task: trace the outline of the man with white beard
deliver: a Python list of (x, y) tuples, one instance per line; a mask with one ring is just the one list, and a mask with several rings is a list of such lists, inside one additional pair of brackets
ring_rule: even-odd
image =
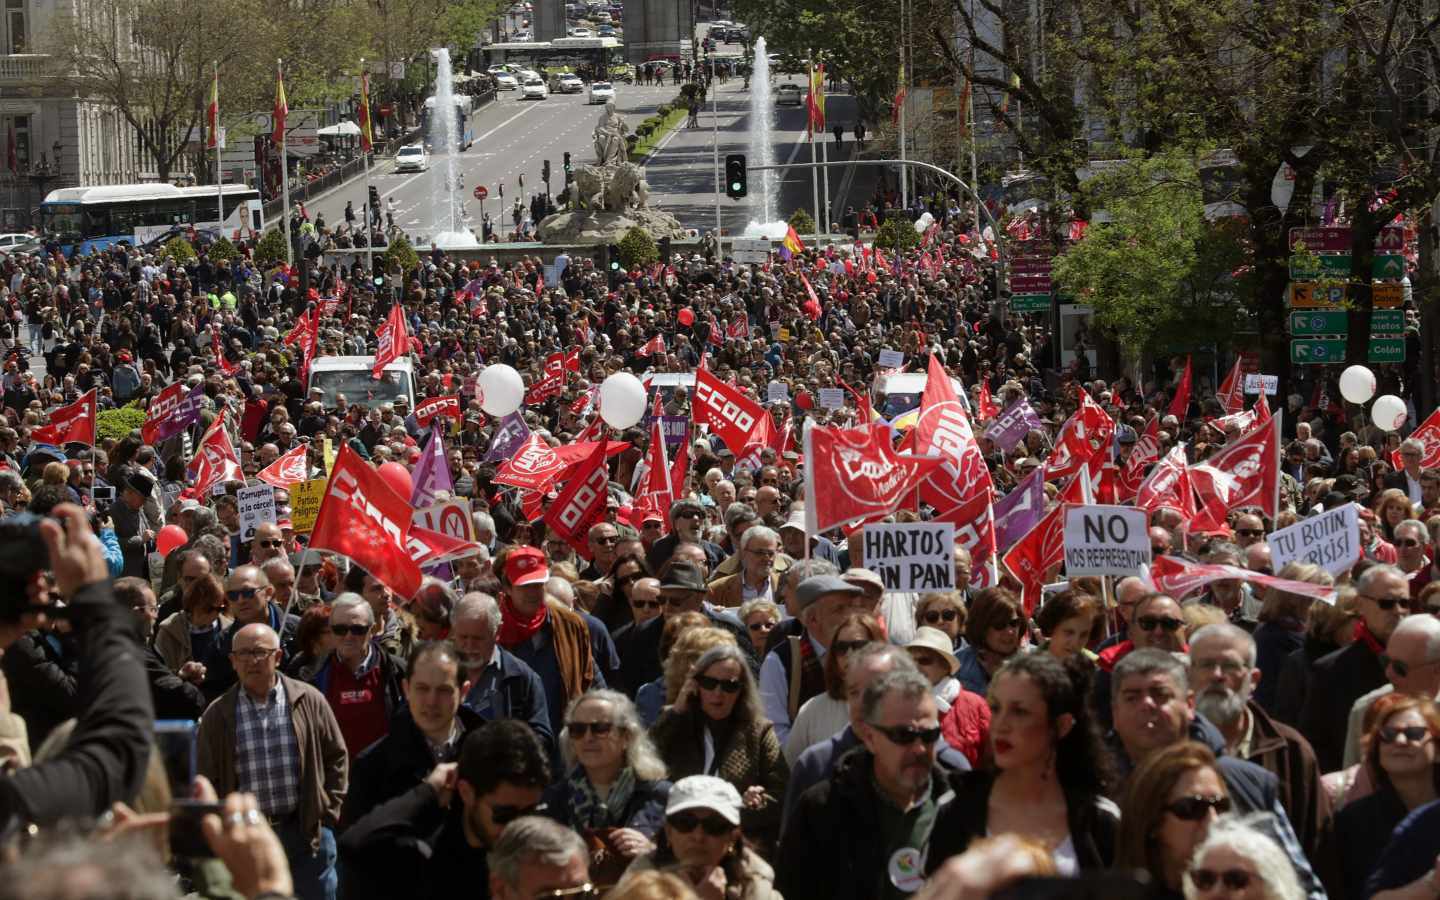
[(1227, 754), (1252, 762), (1274, 773), (1279, 781), (1281, 801), (1307, 854), (1314, 854), (1331, 811), (1330, 800), (1321, 785), (1319, 769), (1312, 746), (1298, 731), (1271, 718), (1251, 697), (1262, 673), (1255, 665), (1256, 649), (1253, 637), (1242, 628), (1229, 624), (1216, 624), (1200, 628), (1190, 640), (1190, 683), (1196, 694), (1196, 710), (1219, 729), (1225, 741)]

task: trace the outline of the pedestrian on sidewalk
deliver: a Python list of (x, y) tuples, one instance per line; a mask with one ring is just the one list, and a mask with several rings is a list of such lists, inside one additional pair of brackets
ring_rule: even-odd
[(843, 145), (843, 137), (845, 129), (844, 129), (843, 125), (837, 122), (832, 129), (834, 134), (837, 145)]
[(353, 201), (347, 201), (344, 213), (344, 218), (347, 226), (353, 226), (356, 217), (353, 207)]
[(856, 142), (863, 147), (866, 131), (864, 124), (861, 121), (857, 120), (853, 129)]
[(692, 99), (688, 110), (689, 114), (688, 127), (692, 129), (698, 128), (698, 120), (699, 106), (698, 102)]

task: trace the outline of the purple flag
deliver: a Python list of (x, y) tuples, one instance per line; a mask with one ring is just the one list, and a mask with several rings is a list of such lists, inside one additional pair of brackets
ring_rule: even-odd
[(183, 389), (167, 397), (168, 389), (157, 397), (147, 415), (148, 420), (142, 434), (147, 443), (157, 445), (178, 434), (197, 422), (206, 397), (203, 381), (187, 393)]
[(985, 430), (984, 434), (1001, 452), (1006, 452), (1022, 441), (1031, 429), (1043, 428), (1043, 423), (1025, 398), (1021, 398), (1008, 406)]
[(493, 462), (511, 459), (519, 449), (530, 437), (530, 431), (521, 414), (517, 411), (501, 419), (492, 435), (490, 447), (482, 461)]
[(1036, 468), (1009, 493), (995, 502), (993, 507), (997, 552), (1001, 555), (1039, 522), (1045, 511), (1046, 501), (1042, 467)]
[(437, 428), (432, 431), (431, 436), (412, 474), (412, 490), (411, 505), (417, 509), (429, 506), (436, 502), (436, 493), (442, 491), (453, 492), (453, 482), (446, 458), (440, 434), (440, 430)]

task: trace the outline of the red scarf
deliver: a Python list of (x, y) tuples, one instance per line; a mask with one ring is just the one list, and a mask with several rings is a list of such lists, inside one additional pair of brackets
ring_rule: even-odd
[(1355, 624), (1354, 635), (1355, 640), (1362, 641), (1377, 657), (1384, 656), (1385, 649), (1372, 633), (1368, 629), (1363, 619), (1358, 619)]
[(543, 625), (546, 619), (547, 609), (543, 601), (534, 616), (529, 621), (523, 621), (508, 596), (502, 595), (500, 602), (502, 614), (502, 621), (497, 637), (498, 644), (508, 649), (532, 638)]

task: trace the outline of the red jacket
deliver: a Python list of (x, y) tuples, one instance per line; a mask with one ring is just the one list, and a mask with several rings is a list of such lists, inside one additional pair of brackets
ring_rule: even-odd
[(986, 699), (977, 693), (963, 689), (940, 721), (943, 737), (949, 746), (965, 755), (973, 767), (978, 768), (987, 742), (991, 719), (991, 714)]

